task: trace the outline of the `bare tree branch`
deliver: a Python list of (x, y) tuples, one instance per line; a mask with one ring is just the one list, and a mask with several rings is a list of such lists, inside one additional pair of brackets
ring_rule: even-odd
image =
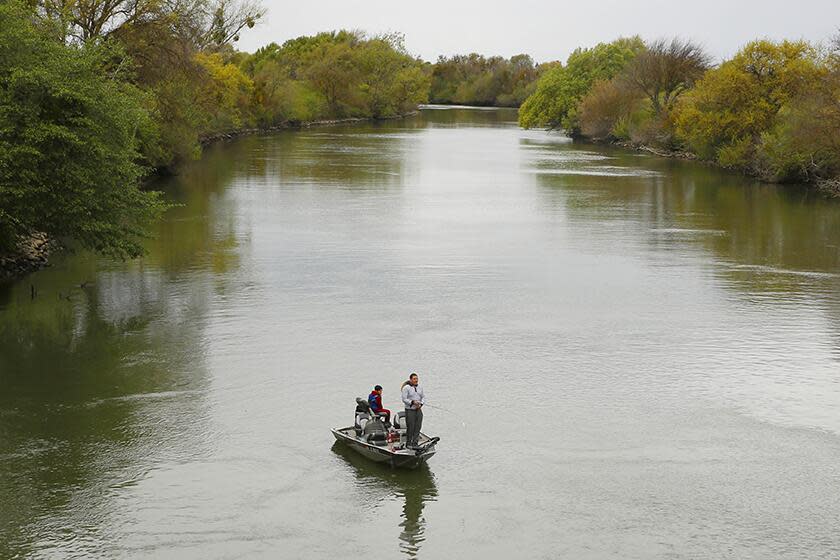
[(656, 114), (669, 110), (679, 96), (692, 86), (695, 81), (700, 78), (710, 66), (710, 58), (701, 46), (678, 38), (669, 41), (662, 38), (649, 45), (646, 51), (639, 54), (626, 68), (622, 77), (630, 86), (640, 91), (649, 99)]

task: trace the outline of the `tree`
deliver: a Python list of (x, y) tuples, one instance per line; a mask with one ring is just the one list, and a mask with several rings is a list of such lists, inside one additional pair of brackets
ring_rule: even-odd
[(599, 140), (618, 138), (625, 140), (630, 139), (629, 120), (634, 112), (638, 110), (641, 103), (640, 94), (633, 88), (628, 88), (624, 82), (616, 79), (597, 82), (590, 92), (581, 101), (579, 111), (581, 133), (588, 138)]
[(403, 114), (427, 99), (428, 78), (421, 61), (408, 54), (404, 48), (402, 35), (394, 34), (369, 37), (360, 32), (339, 31), (292, 39), (279, 46), (274, 44), (259, 50), (241, 63), (243, 67), (253, 74), (255, 85), (256, 110), (261, 123), (275, 123), (291, 120), (312, 120), (317, 118), (364, 117), (380, 118)]
[(735, 55), (733, 59), (708, 72), (676, 109), (675, 121), (678, 135), (701, 157), (713, 159), (726, 166), (747, 168), (754, 159), (762, 134), (773, 127), (781, 109), (815, 85), (825, 70), (819, 63), (816, 50), (806, 42), (798, 41), (775, 42), (762, 40), (750, 43)]
[(622, 77), (631, 87), (635, 88), (649, 99), (654, 113), (658, 115), (663, 111), (669, 111), (679, 96), (689, 89), (706, 71), (710, 65), (710, 58), (702, 47), (689, 41), (674, 38), (670, 41), (661, 39), (647, 45), (647, 49), (640, 53), (629, 63), (622, 73)]
[(190, 41), (199, 48), (218, 48), (238, 40), (241, 29), (253, 27), (266, 12), (256, 0), (37, 0), (39, 14), (48, 21), (57, 24), (65, 39), (87, 42), (91, 40), (104, 38), (126, 27), (142, 27), (154, 24), (170, 28)]
[(539, 70), (530, 56), (523, 54), (513, 56), (509, 60), (497, 56), (488, 58), (475, 53), (468, 55), (457, 55), (450, 58), (440, 57), (432, 69), (430, 92), (430, 99), (436, 103), (503, 106), (519, 106), (531, 91), (531, 87), (539, 76)]
[(47, 20), (58, 24), (65, 37), (83, 42), (96, 38), (102, 38), (125, 25), (140, 24), (167, 18), (166, 4), (160, 0), (39, 0), (39, 13)]
[(42, 231), (54, 238), (72, 239), (86, 247), (107, 255), (124, 258), (143, 253), (142, 240), (147, 235), (149, 225), (166, 209), (157, 193), (140, 190), (138, 182), (144, 171), (137, 163), (139, 130), (153, 126), (142, 104), (143, 92), (103, 72), (104, 60), (112, 55), (97, 46), (67, 46), (34, 25), (31, 12), (19, 1), (0, 3), (0, 131), (0, 243), (8, 250), (19, 237)]
[(199, 21), (203, 24), (198, 28), (204, 30), (199, 36), (198, 46), (202, 48), (214, 47), (218, 48), (239, 40), (241, 31), (246, 28), (253, 28), (260, 19), (265, 15), (265, 11), (259, 2), (254, 0), (243, 0), (237, 1), (218, 0), (214, 2), (207, 4)]
[(620, 72), (629, 62), (646, 48), (639, 37), (619, 39), (611, 43), (601, 43), (590, 49), (579, 49), (572, 53), (564, 66), (559, 65), (552, 68), (542, 76), (536, 86), (536, 90), (522, 105), (519, 116), (520, 124), (523, 128), (546, 127), (550, 129), (563, 128), (573, 136), (579, 132), (577, 117), (578, 104), (597, 81), (610, 79)]
[(840, 178), (840, 37), (838, 37), (833, 48), (821, 62), (817, 78), (782, 106), (771, 129), (761, 134), (754, 166), (760, 175), (776, 180), (809, 181)]
[(358, 100), (353, 96), (357, 91), (359, 77), (354, 68), (354, 53), (350, 43), (344, 42), (324, 43), (311, 50), (305, 58), (306, 62), (305, 77), (319, 93), (323, 95), (333, 116), (342, 117), (347, 116), (349, 108)]
[(199, 53), (195, 55), (196, 62), (205, 70), (207, 77), (198, 97), (203, 106), (207, 120), (202, 128), (209, 133), (226, 132), (240, 128), (243, 124), (243, 113), (249, 110), (247, 106), (250, 101), (254, 86), (252, 80), (242, 72), (238, 66), (225, 62), (219, 53)]

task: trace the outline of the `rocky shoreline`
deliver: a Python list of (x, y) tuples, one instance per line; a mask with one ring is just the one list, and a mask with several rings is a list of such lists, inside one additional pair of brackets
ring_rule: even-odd
[(49, 239), (45, 233), (35, 233), (19, 242), (17, 250), (13, 253), (0, 255), (0, 280), (19, 278), (48, 266), (48, 256), (57, 248), (57, 243)]

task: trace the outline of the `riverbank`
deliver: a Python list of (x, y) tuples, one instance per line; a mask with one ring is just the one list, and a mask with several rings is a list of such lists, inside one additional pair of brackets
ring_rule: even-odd
[(832, 198), (840, 198), (840, 178), (834, 178), (836, 179), (818, 181), (816, 184), (818, 190), (822, 193)]
[(219, 141), (230, 140), (238, 137), (259, 134), (263, 134), (288, 130), (303, 129), (318, 127), (368, 122), (387, 121), (402, 119), (417, 115), (420, 110), (415, 110), (404, 114), (384, 117), (361, 117), (334, 119), (329, 119), (310, 121), (289, 121), (270, 127), (263, 127), (240, 129), (228, 132), (211, 135), (205, 137), (200, 140), (203, 147)]
[[(36, 233), (20, 242), (17, 250), (8, 254), (0, 254), (0, 280), (6, 281), (18, 279), (37, 271), (49, 265), (48, 257), (59, 249), (59, 244), (52, 240), (44, 233)], [(290, 121), (271, 127), (242, 129), (211, 135), (200, 140), (202, 146), (207, 146), (216, 142), (230, 140), (238, 137), (257, 134), (265, 134), (287, 130), (304, 129), (356, 123), (397, 120), (417, 115), (419, 111), (415, 110), (404, 114), (386, 117), (372, 118), (360, 117), (356, 118), (326, 119), (313, 121), (297, 122)], [(159, 169), (155, 173), (162, 174), (165, 170)]]
[[(703, 159), (691, 152), (682, 150), (668, 150), (635, 143), (627, 141), (611, 140), (600, 140), (583, 137), (579, 137), (577, 140), (596, 145), (610, 145), (665, 158), (693, 161), (722, 169), (728, 169), (715, 162)], [(821, 179), (810, 182), (803, 182), (797, 184), (807, 185), (821, 194), (831, 198), (840, 198), (840, 177), (829, 179)], [(763, 182), (773, 184), (789, 184), (784, 182), (775, 181), (756, 173), (741, 172), (740, 174), (755, 178)]]
[(0, 280), (9, 280), (21, 277), (41, 269), (49, 265), (48, 260), (49, 255), (57, 249), (58, 243), (49, 239), (45, 233), (36, 233), (26, 238), (21, 240), (15, 252), (8, 254), (0, 255)]

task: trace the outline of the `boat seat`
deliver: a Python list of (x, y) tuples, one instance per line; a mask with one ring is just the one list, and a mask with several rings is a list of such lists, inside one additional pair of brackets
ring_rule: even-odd
[(362, 435), (365, 426), (372, 418), (372, 416), (369, 405), (366, 400), (359, 398), (356, 399), (357, 405), (355, 412), (355, 418), (354, 425), (357, 435)]
[(402, 411), (395, 413), (392, 419), (394, 429), (403, 435), (407, 429), (405, 418), (406, 414), (405, 411)]
[(366, 422), (362, 432), (363, 439), (369, 443), (377, 444), (377, 445), (386, 443), (387, 431), (384, 424), (381, 420), (371, 420), (373, 421)]
[(365, 425), (369, 422), (371, 418), (369, 414), (357, 413), (355, 419), (354, 425), (357, 431), (360, 435), (364, 429)]

